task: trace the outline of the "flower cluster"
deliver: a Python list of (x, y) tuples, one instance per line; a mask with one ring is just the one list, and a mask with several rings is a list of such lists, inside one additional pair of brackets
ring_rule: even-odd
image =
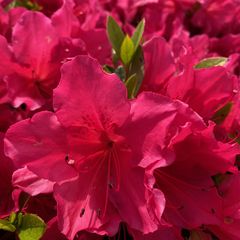
[(240, 240), (240, 85), (239, 81), (240, 57), (240, 3), (235, 0), (50, 0), (1, 0), (0, 5), (0, 125), (0, 239), (39, 240), (128, 240)]

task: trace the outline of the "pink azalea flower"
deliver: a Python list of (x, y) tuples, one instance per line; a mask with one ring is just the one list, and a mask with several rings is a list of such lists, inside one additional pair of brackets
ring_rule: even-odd
[(226, 144), (216, 141), (213, 132), (214, 125), (210, 125), (209, 127), (203, 130), (190, 130), (189, 126), (186, 126), (178, 136), (173, 140), (171, 145), (176, 155), (176, 160), (170, 165), (163, 168), (155, 169), (154, 173), (156, 181), (156, 187), (162, 190), (166, 198), (166, 207), (163, 216), (166, 221), (174, 225), (189, 229), (196, 228), (204, 224), (211, 224), (216, 225), (220, 224), (220, 218), (222, 215), (222, 200), (217, 192), (211, 177), (219, 173), (224, 173), (228, 171), (237, 172), (234, 167), (235, 157), (239, 152), (239, 147), (235, 144)]
[(78, 19), (81, 24), (81, 29), (85, 31), (92, 30), (96, 28), (103, 28), (105, 25), (107, 14), (108, 16), (107, 11), (104, 10), (103, 6), (99, 0), (83, 0), (85, 1), (79, 0), (74, 0), (75, 4), (74, 10), (74, 14)]
[(60, 36), (65, 37), (74, 37), (78, 33), (81, 26), (80, 27), (80, 23), (78, 19), (75, 15), (74, 13), (74, 9), (75, 5), (73, 0), (64, 0), (61, 7), (56, 11), (54, 13), (51, 18), (53, 26), (56, 28)]
[(159, 92), (172, 98), (181, 100), (187, 103), (198, 113), (205, 119), (210, 119), (216, 111), (233, 98), (236, 84), (236, 78), (223, 67), (215, 67), (204, 69), (194, 69), (194, 65), (198, 62), (197, 58), (191, 53), (191, 49), (188, 51), (185, 47), (185, 53), (180, 55), (178, 61), (178, 65), (173, 64), (175, 60), (168, 44), (162, 38), (154, 38), (145, 44), (144, 49), (144, 56), (146, 60), (145, 71), (145, 76), (142, 88), (156, 92)]
[(86, 46), (86, 50), (89, 54), (91, 56), (99, 61), (99, 63), (103, 65), (108, 64), (112, 64), (111, 58), (112, 56), (111, 46), (107, 37), (106, 30), (107, 29), (93, 29), (95, 30), (83, 31), (79, 32), (79, 37), (84, 41)]
[(164, 39), (159, 37), (155, 37), (146, 43), (143, 48), (144, 54), (145, 66), (144, 64), (145, 72), (144, 79), (142, 85), (142, 90), (148, 90), (156, 92), (165, 93), (166, 86), (170, 78), (174, 76), (176, 69), (175, 62), (169, 44)]
[(12, 179), (12, 183), (14, 187), (16, 187), (29, 194), (32, 196), (35, 196), (42, 193), (49, 193), (53, 192), (53, 187), (54, 183), (49, 181), (46, 179), (42, 179), (37, 176), (37, 175), (30, 171), (29, 171), (27, 167), (26, 167), (16, 170), (13, 174)]
[[(180, 32), (184, 30), (185, 17), (187, 11), (191, 10), (196, 1), (195, 0), (185, 1), (174, 0), (160, 1), (150, 1), (134, 0), (134, 6), (139, 7), (139, 11), (136, 14), (136, 18), (140, 16), (146, 20), (145, 37), (150, 40), (154, 36), (162, 36), (169, 41), (176, 32)], [(129, 6), (132, 7), (132, 5)]]
[(32, 172), (26, 167), (20, 168), (15, 171), (12, 176), (12, 184), (14, 188), (13, 194), (14, 203), (15, 201), (16, 210), (19, 210), (20, 206), (19, 207), (20, 202), (25, 203), (21, 211), (29, 213), (34, 213), (41, 217), (45, 221), (49, 221), (52, 217), (56, 216), (56, 203), (52, 195), (54, 183), (46, 179), (42, 179)]
[(228, 33), (239, 33), (239, 27), (240, 11), (239, 5), (237, 1), (227, 0), (222, 0), (217, 2), (213, 0), (209, 0), (204, 2), (203, 4), (199, 5), (199, 7), (192, 17), (191, 22), (197, 32), (203, 33), (202, 32), (206, 33), (210, 36), (221, 36)]
[(222, 67), (215, 67), (207, 69), (192, 69), (191, 65), (187, 66), (184, 72), (175, 78), (172, 78), (169, 83), (167, 92), (172, 98), (176, 98), (181, 100), (187, 103), (197, 112), (206, 119), (210, 119), (218, 109), (219, 109), (232, 99), (234, 95), (235, 83), (235, 77), (228, 73), (226, 69)]
[[(164, 206), (164, 197), (158, 189), (152, 190), (151, 176), (146, 176), (144, 168), (150, 165), (166, 166), (173, 161), (173, 153), (167, 149), (166, 143), (177, 133), (179, 128), (187, 122), (199, 117), (183, 103), (171, 100), (160, 95), (148, 93), (142, 94), (134, 101), (130, 102), (126, 97), (126, 88), (116, 75), (110, 75), (102, 71), (96, 61), (86, 56), (81, 56), (65, 64), (62, 69), (62, 77), (59, 85), (54, 92), (54, 106), (56, 114), (47, 111), (38, 113), (30, 120), (25, 120), (10, 127), (6, 139), (6, 153), (20, 166), (26, 165), (32, 172), (41, 177), (58, 183), (54, 186), (55, 198), (58, 204), (58, 217), (61, 231), (71, 239), (81, 230), (86, 230), (97, 233), (114, 235), (117, 231), (119, 222), (122, 221), (128, 224), (130, 228), (146, 233), (156, 230), (159, 223)], [(202, 126), (202, 121), (196, 120), (194, 124)]]
[[(44, 105), (52, 96), (52, 89), (57, 86), (60, 76), (59, 68), (60, 68), (63, 55), (64, 57), (71, 56), (72, 52), (71, 42), (66, 44), (66, 40), (62, 41), (59, 37), (50, 20), (42, 14), (38, 12), (26, 12), (21, 17), (13, 28), (12, 41), (12, 46), (8, 45), (5, 39), (1, 36), (0, 43), (1, 55), (4, 59), (0, 65), (0, 74), (8, 84), (9, 91), (8, 95), (11, 100), (14, 107), (18, 107), (24, 102), (30, 110), (34, 110)], [(75, 47), (74, 51), (78, 54), (81, 50)]]
[[(84, 48), (88, 54), (97, 59), (102, 65), (107, 64), (111, 64), (111, 54), (112, 56), (111, 48), (106, 32), (106, 28), (98, 28), (101, 26), (94, 26), (91, 28), (86, 30), (84, 26), (81, 22), (77, 17), (74, 9), (77, 8), (81, 9), (81, 5), (83, 7), (82, 11), (90, 11), (91, 7), (91, 3), (88, 3), (89, 8), (83, 6), (79, 3), (80, 5), (75, 4), (73, 0), (65, 0), (61, 8), (53, 14), (51, 18), (53, 24), (60, 36), (65, 37), (72, 37), (83, 40), (84, 44)], [(91, 20), (91, 24), (95, 24), (92, 18)], [(104, 18), (105, 22), (107, 20)], [(81, 13), (84, 14), (84, 12)]]
[(218, 53), (219, 55), (227, 57), (232, 54), (236, 53), (240, 53), (240, 45), (239, 47), (240, 41), (240, 34), (232, 35), (234, 34), (229, 34), (219, 38), (211, 38), (210, 43), (210, 51), (213, 52)]
[(221, 223), (219, 226), (209, 226), (210, 230), (214, 232), (219, 239), (238, 240), (240, 239), (240, 199), (239, 195), (240, 185), (240, 176), (238, 172), (237, 174), (233, 175), (228, 175), (221, 185), (220, 184), (219, 190), (223, 198), (223, 210), (224, 208), (223, 217)]
[(230, 70), (238, 76), (239, 74), (238, 70), (239, 68), (239, 60), (240, 50), (239, 46), (240, 40), (240, 34), (232, 35), (234, 34), (228, 34), (221, 38), (212, 38), (210, 39), (209, 52), (215, 55), (219, 56), (228, 57), (228, 66), (230, 62)]

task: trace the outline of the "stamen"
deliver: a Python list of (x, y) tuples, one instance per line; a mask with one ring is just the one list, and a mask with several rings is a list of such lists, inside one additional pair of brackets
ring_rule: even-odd
[(107, 154), (107, 152), (104, 152), (104, 154), (103, 158), (99, 158), (97, 161), (98, 163), (100, 159), (101, 160), (97, 167), (97, 168), (89, 185), (88, 190), (86, 193), (87, 196), (85, 200), (82, 204), (83, 208), (82, 207), (81, 213), (84, 213), (79, 215), (81, 218), (85, 212), (86, 207), (90, 199), (90, 195), (91, 196), (94, 189), (93, 187), (96, 183), (95, 184), (98, 175), (100, 171), (101, 170), (106, 158)]
[(103, 217), (105, 216), (107, 209), (108, 200), (109, 194), (109, 190), (108, 183), (110, 182), (110, 178), (111, 164), (111, 150), (108, 154), (107, 163), (107, 180), (106, 193), (105, 197), (104, 208), (102, 216)]
[(116, 180), (116, 184), (115, 182), (116, 188), (116, 189), (114, 190), (119, 191), (120, 185), (120, 167), (118, 155), (115, 147), (113, 147), (111, 153), (112, 151), (112, 156), (115, 170)]
[(85, 172), (89, 171), (89, 167), (88, 169), (89, 163), (88, 166), (82, 167), (81, 164), (82, 163), (88, 163), (93, 157), (93, 159), (96, 158), (96, 162), (95, 160), (94, 163), (90, 166), (91, 168), (92, 169), (96, 167), (99, 163), (99, 161), (100, 161), (104, 160), (100, 157), (97, 156), (102, 156), (102, 154), (106, 154), (102, 151), (99, 151), (86, 157), (84, 157), (80, 159), (78, 159), (78, 166), (80, 166), (81, 168), (82, 169), (78, 168), (79, 173), (80, 172)]

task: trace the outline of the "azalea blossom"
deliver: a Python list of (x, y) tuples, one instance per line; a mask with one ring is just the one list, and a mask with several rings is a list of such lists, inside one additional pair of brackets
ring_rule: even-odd
[[(79, 230), (86, 230), (103, 234), (115, 234), (120, 221), (124, 221), (132, 228), (144, 233), (153, 232), (157, 229), (165, 203), (164, 197), (160, 190), (151, 190), (151, 184), (145, 187), (148, 180), (144, 168), (152, 164), (165, 166), (174, 160), (174, 155), (167, 148), (167, 143), (177, 132), (179, 127), (187, 122), (197, 118), (197, 115), (181, 102), (174, 102), (167, 98), (149, 93), (143, 94), (135, 101), (131, 102), (126, 98), (126, 90), (123, 84), (116, 76), (104, 73), (96, 62), (90, 58), (82, 56), (76, 58), (63, 66), (60, 84), (54, 91), (54, 102), (55, 114), (47, 111), (36, 114), (31, 120), (25, 120), (14, 125), (10, 128), (6, 136), (6, 154), (13, 159), (18, 166), (26, 166), (38, 176), (57, 183), (54, 187), (54, 193), (58, 206), (58, 220), (63, 233), (72, 239)], [(46, 168), (40, 168), (43, 163)], [(149, 127), (143, 129), (143, 125)]]
[(210, 240), (240, 240), (240, 174), (240, 121), (239, 117), (240, 35), (240, 9), (239, 0), (78, 0), (0, 0), (0, 176), (0, 239), (8, 240), (30, 238), (48, 240)]
[[(6, 40), (3, 36), (0, 36), (1, 56), (5, 60), (1, 62), (0, 69), (0, 75), (7, 84), (8, 86), (8, 95), (11, 100), (14, 107), (17, 107), (24, 103), (25, 103), (30, 110), (34, 110), (44, 105), (49, 99), (51, 100), (53, 88), (57, 86), (60, 76), (60, 67), (63, 61), (67, 56), (71, 56), (71, 52), (77, 50), (77, 54), (81, 52), (81, 46), (75, 49), (70, 39), (67, 43), (66, 40), (60, 39), (56, 30), (52, 25), (50, 20), (42, 14), (37, 12), (25, 12), (18, 20), (13, 29), (12, 38), (12, 46), (9, 46)], [(30, 31), (33, 29), (38, 29), (38, 31)]]
[[(218, 110), (222, 107), (229, 101), (232, 100), (236, 93), (237, 81), (236, 77), (229, 72), (226, 68), (219, 66), (206, 69), (194, 69), (194, 67), (197, 62), (195, 56), (191, 54), (191, 51), (187, 51), (184, 55), (180, 56), (181, 68), (176, 64), (170, 46), (161, 38), (154, 38), (144, 45), (144, 57), (147, 63), (145, 71), (145, 75), (142, 86), (143, 90), (149, 90), (169, 96), (174, 99), (178, 99), (189, 104), (195, 111), (201, 115), (204, 119), (209, 120), (214, 114)], [(160, 66), (152, 64), (155, 62), (160, 62)]]

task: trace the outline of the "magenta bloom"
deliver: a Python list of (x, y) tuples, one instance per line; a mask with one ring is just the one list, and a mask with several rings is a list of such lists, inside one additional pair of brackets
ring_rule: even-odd
[(174, 99), (178, 99), (188, 104), (199, 114), (205, 119), (210, 119), (217, 110), (233, 98), (236, 81), (235, 77), (231, 74), (223, 67), (216, 67), (200, 69), (194, 69), (194, 66), (198, 61), (191, 51), (187, 51), (183, 45), (183, 49), (188, 52), (179, 56), (181, 58), (178, 64), (174, 65), (175, 60), (172, 52), (168, 44), (161, 38), (154, 38), (145, 44), (144, 49), (144, 56), (146, 61), (145, 76), (143, 83), (143, 89), (145, 89), (164, 94)]
[[(73, 0), (63, 0), (61, 8), (60, 8), (56, 11), (54, 13), (51, 17), (53, 26), (56, 28), (58, 33), (63, 37), (73, 37), (79, 32), (80, 28), (80, 23), (76, 16), (74, 14), (74, 5), (75, 5)], [(45, 0), (45, 2), (50, 2)]]
[(217, 192), (211, 177), (219, 173), (232, 172), (236, 171), (234, 165), (235, 157), (239, 152), (239, 147), (235, 144), (226, 144), (216, 141), (213, 132), (213, 126), (210, 126), (203, 130), (191, 130), (187, 127), (183, 128), (182, 132), (173, 140), (171, 145), (176, 155), (176, 160), (169, 166), (162, 168), (155, 169), (154, 173), (156, 180), (156, 186), (163, 191), (166, 198), (166, 208), (163, 215), (165, 220), (174, 225), (189, 229), (196, 228), (204, 224), (211, 224), (215, 225), (220, 224), (220, 218), (222, 214), (222, 200)]
[(49, 180), (39, 178), (37, 175), (30, 171), (29, 171), (27, 167), (25, 167), (17, 170), (13, 173), (12, 180), (14, 187), (16, 187), (29, 194), (32, 196), (35, 196), (42, 193), (51, 193), (53, 190), (53, 184), (55, 183), (48, 181)]
[(12, 39), (11, 45), (8, 44), (4, 37), (1, 36), (0, 41), (0, 51), (2, 59), (5, 59), (0, 64), (0, 75), (8, 85), (8, 94), (13, 106), (18, 107), (24, 102), (31, 111), (41, 107), (49, 100), (51, 100), (53, 88), (57, 86), (60, 78), (60, 71), (61, 61), (72, 54), (72, 48), (77, 54), (81, 52), (78, 48), (74, 48), (70, 39), (60, 39), (56, 30), (52, 25), (50, 19), (38, 12), (30, 12), (26, 11), (18, 20), (16, 24), (13, 28)]
[(191, 19), (191, 23), (193, 27), (198, 33), (206, 33), (210, 36), (221, 36), (228, 33), (239, 33), (239, 24), (240, 16), (239, 12), (240, 8), (238, 1), (230, 0), (222, 0), (217, 2), (214, 0), (209, 0), (202, 3), (199, 7)]
[(221, 219), (221, 224), (218, 226), (210, 226), (210, 228), (220, 239), (239, 240), (240, 238), (240, 198), (239, 194), (240, 186), (240, 176), (238, 172), (237, 174), (231, 175), (227, 175), (225, 179), (221, 185), (220, 184), (219, 190), (223, 198), (223, 216)]
[(185, 104), (151, 93), (143, 93), (134, 101), (127, 100), (125, 87), (116, 75), (110, 75), (103, 72), (96, 61), (86, 56), (81, 56), (65, 64), (62, 69), (62, 77), (59, 85), (54, 92), (54, 106), (56, 114), (47, 111), (38, 113), (30, 120), (25, 120), (10, 127), (6, 137), (6, 153), (20, 166), (26, 165), (30, 170), (40, 177), (57, 183), (54, 187), (55, 198), (58, 204), (58, 216), (60, 227), (63, 233), (71, 239), (81, 230), (86, 230), (102, 234), (116, 234), (120, 220), (127, 223), (129, 227), (145, 233), (153, 232), (157, 229), (165, 203), (163, 195), (158, 189), (152, 190), (153, 182), (147, 184), (148, 178), (145, 174), (145, 167), (155, 164), (165, 166), (173, 161), (173, 155), (166, 145), (177, 132), (179, 127), (198, 118)]
[(174, 58), (169, 45), (164, 39), (159, 37), (155, 37), (146, 43), (144, 47), (145, 73), (144, 78), (142, 85), (142, 90), (148, 90), (165, 94), (166, 92), (166, 87), (170, 79), (175, 75), (176, 69)]

